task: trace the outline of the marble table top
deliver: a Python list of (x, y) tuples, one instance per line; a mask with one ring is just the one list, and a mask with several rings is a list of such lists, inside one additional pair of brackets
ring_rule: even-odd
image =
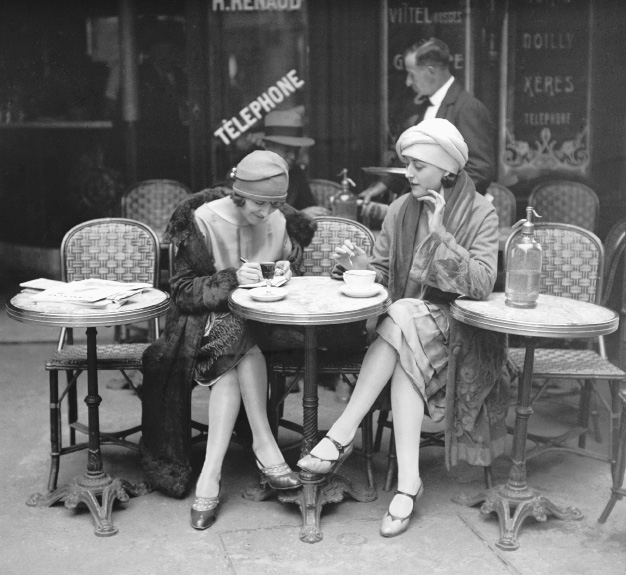
[(169, 305), (169, 294), (157, 289), (148, 289), (133, 297), (120, 307), (113, 309), (92, 308), (70, 304), (53, 302), (33, 301), (33, 292), (22, 292), (13, 297), (6, 306), (7, 314), (10, 318), (27, 323), (49, 326), (70, 327), (94, 327), (127, 324), (152, 319), (164, 314)]
[(248, 289), (240, 288), (232, 292), (229, 298), (229, 305), (232, 312), (246, 318), (266, 323), (304, 325), (318, 325), (354, 322), (383, 314), (391, 303), (387, 290), (383, 287), (376, 296), (360, 298), (349, 297), (340, 292), (340, 287), (345, 285), (343, 281), (334, 280), (328, 277), (312, 276), (292, 277), (284, 287), (287, 292), (285, 299), (272, 302), (257, 301), (252, 298)]
[(595, 304), (552, 295), (540, 295), (536, 307), (529, 309), (516, 308), (505, 305), (505, 294), (501, 292), (493, 292), (487, 300), (479, 301), (463, 297), (456, 300), (451, 307), (451, 313), (454, 318), (470, 325), (494, 331), (518, 335), (536, 337), (582, 338), (609, 334), (617, 330), (619, 322), (619, 315), (612, 310)]

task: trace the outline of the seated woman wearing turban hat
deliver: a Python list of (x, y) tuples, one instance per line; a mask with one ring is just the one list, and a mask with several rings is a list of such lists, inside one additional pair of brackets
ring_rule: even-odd
[(252, 446), (263, 481), (274, 489), (289, 489), (301, 485), (298, 476), (287, 465), (271, 432), (266, 413), (267, 379), (265, 360), (247, 323), (228, 312), (228, 294), (240, 284), (257, 283), (263, 279), (259, 262), (272, 261), (288, 277), (301, 264), (304, 247), (312, 240), (315, 224), (285, 204), (288, 185), (288, 165), (279, 155), (268, 151), (254, 151), (237, 165), (232, 194), (226, 197), (206, 191), (192, 195), (177, 208), (168, 226), (168, 234), (176, 247), (175, 272), (170, 281), (172, 295), (164, 333), (144, 354), (142, 463), (149, 482), (169, 495), (180, 497), (186, 495), (191, 477), (190, 454), (190, 414), (191, 390), (196, 383), (210, 387), (206, 457), (196, 488), (196, 497), (191, 510), (191, 526), (197, 529), (206, 529), (215, 522), (218, 507), (222, 465), (242, 402), (252, 431)]
[(391, 204), (371, 259), (359, 247), (347, 241), (333, 254), (337, 264), (332, 273), (340, 273), (351, 265), (356, 269), (376, 270), (376, 281), (387, 286), (393, 303), (377, 325), (377, 337), (367, 352), (351, 399), (343, 413), (320, 442), (297, 465), (308, 472), (324, 474), (334, 472), (350, 453), (357, 428), (387, 383), (391, 380), (391, 397), (398, 468), (398, 489), (381, 524), (381, 535), (390, 538), (407, 530), (416, 499), (424, 493), (419, 468), (420, 433), (425, 413), (437, 422), (443, 420), (446, 382), (438, 377), (448, 362), (449, 303), (461, 294), (482, 300), (491, 293), (496, 277), (498, 241), (498, 220), (494, 206), (475, 190), (474, 184), (463, 169), (468, 157), (467, 146), (458, 130), (446, 119), (430, 119), (408, 129), (399, 137), (396, 147), (397, 154), (407, 166), (406, 175), (412, 190)]

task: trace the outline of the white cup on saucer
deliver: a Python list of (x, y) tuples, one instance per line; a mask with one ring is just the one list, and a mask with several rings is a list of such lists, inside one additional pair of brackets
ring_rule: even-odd
[(343, 273), (343, 279), (349, 289), (355, 292), (366, 292), (371, 291), (374, 287), (376, 272), (371, 270), (348, 270)]

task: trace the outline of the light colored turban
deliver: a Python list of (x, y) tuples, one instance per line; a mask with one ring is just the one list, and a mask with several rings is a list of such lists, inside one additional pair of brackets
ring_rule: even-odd
[(396, 143), (396, 150), (399, 157), (404, 163), (408, 163), (413, 158), (436, 166), (451, 173), (456, 174), (465, 166), (468, 158), (468, 147), (458, 129), (448, 120), (440, 118), (433, 118), (421, 122), (415, 126), (409, 128), (401, 134)]

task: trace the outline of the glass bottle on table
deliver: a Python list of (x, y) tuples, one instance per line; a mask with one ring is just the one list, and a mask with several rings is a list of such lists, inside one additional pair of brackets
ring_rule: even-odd
[(521, 234), (509, 245), (506, 259), (505, 304), (512, 307), (523, 308), (536, 308), (538, 298), (542, 263), (542, 248), (540, 243), (536, 240), (534, 232), (533, 216), (540, 217), (531, 206), (526, 207), (527, 218), (516, 223), (514, 229), (521, 226)]

